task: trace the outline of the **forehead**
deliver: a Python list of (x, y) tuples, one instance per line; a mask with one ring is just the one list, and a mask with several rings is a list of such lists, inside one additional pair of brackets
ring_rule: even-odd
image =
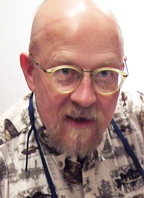
[(38, 32), (37, 33), (33, 38), (39, 45), (40, 43), (42, 47), (46, 45), (43, 44), (51, 43), (55, 44), (55, 42), (60, 42), (69, 43), (74, 41), (78, 41), (80, 43), (85, 42), (89, 43), (94, 41), (98, 44), (105, 42), (106, 43), (114, 43), (119, 44), (119, 47), (121, 47), (121, 39), (120, 37), (118, 28), (114, 27), (112, 23), (106, 23), (105, 25), (103, 21), (96, 21), (93, 19), (88, 18), (84, 21), (76, 19), (76, 20), (63, 19), (59, 21), (54, 21), (50, 23), (45, 25), (45, 27)]

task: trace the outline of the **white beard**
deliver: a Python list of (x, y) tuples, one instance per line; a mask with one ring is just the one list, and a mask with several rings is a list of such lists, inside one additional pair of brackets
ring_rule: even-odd
[[(49, 124), (48, 128), (45, 134), (47, 138), (44, 140), (46, 145), (47, 143), (49, 147), (53, 147), (54, 148), (60, 153), (64, 153), (68, 156), (74, 155), (78, 155), (79, 157), (83, 157), (92, 153), (97, 147), (100, 143), (101, 142), (104, 130), (103, 126), (104, 120), (104, 116), (100, 108), (97, 108), (97, 109), (93, 106), (86, 108), (80, 107), (76, 104), (75, 104), (70, 105), (70, 106), (62, 108), (59, 115), (59, 122), (57, 123), (53, 123)], [(95, 120), (95, 124), (96, 126), (94, 130), (90, 130), (89, 128), (73, 128), (67, 127), (67, 123), (65, 120), (65, 115), (70, 115), (73, 117), (78, 117), (81, 115), (85, 117), (87, 119), (93, 119)]]

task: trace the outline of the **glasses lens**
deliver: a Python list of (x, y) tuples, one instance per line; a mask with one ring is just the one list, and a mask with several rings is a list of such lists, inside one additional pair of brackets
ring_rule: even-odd
[(57, 90), (60, 92), (67, 92), (71, 91), (76, 88), (76, 87), (78, 84), (80, 80), (80, 75), (78, 71), (74, 68), (67, 68), (63, 67), (65, 68), (60, 68), (59, 70), (59, 68), (53, 72), (51, 78), (52, 84), (55, 88)]
[(98, 72), (93, 75), (93, 80), (96, 91), (97, 90), (103, 93), (110, 93), (115, 91), (120, 85), (122, 81), (122, 75), (116, 71), (110, 70), (102, 70)]

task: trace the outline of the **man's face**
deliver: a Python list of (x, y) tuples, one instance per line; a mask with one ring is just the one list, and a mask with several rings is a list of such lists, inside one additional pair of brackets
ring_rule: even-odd
[[(69, 154), (77, 154), (83, 156), (94, 150), (101, 141), (103, 132), (108, 126), (112, 118), (118, 98), (118, 92), (108, 96), (101, 95), (95, 92), (90, 75), (90, 73), (84, 73), (84, 76), (80, 84), (74, 92), (67, 94), (62, 94), (53, 89), (48, 78), (48, 74), (44, 73), (41, 69), (35, 66), (34, 73), (34, 82), (37, 105), (42, 121), (50, 135), (51, 145), (62, 152), (66, 152)], [(43, 67), (47, 69), (62, 65), (73, 65), (86, 70), (92, 70), (103, 67), (112, 67), (122, 69), (122, 49), (120, 46), (120, 42), (116, 30), (112, 27), (111, 22), (107, 23), (104, 27), (98, 27), (94, 20), (88, 18), (84, 20), (83, 19), (70, 21), (66, 19), (54, 23), (50, 26), (46, 26), (44, 30), (36, 37), (39, 49), (39, 53), (33, 53), (36, 61), (40, 63)]]

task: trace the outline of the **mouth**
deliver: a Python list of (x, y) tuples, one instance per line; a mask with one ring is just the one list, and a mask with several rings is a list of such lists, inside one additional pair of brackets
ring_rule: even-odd
[(66, 116), (67, 118), (75, 121), (81, 121), (79, 122), (87, 121), (89, 119), (82, 117), (78, 117)]
[(89, 125), (94, 123), (96, 121), (93, 119), (89, 119), (85, 117), (80, 117), (82, 116), (78, 117), (75, 117), (67, 115), (66, 118), (67, 121), (72, 124), (76, 126), (80, 126), (80, 127), (84, 126), (85, 127)]

